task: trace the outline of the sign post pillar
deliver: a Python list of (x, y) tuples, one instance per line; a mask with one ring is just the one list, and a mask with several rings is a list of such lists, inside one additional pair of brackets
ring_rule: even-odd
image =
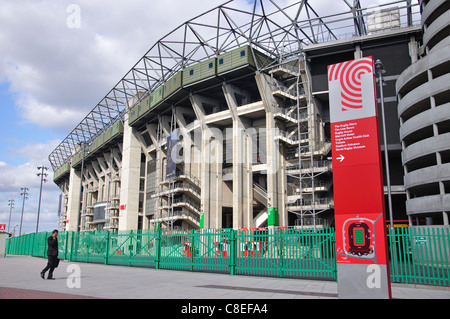
[(391, 291), (389, 277), (385, 214), (383, 174), (381, 160), (380, 140), (374, 64), (372, 57), (369, 57), (328, 66), (332, 152), (334, 200), (336, 236), (338, 287), (339, 298), (391, 298)]

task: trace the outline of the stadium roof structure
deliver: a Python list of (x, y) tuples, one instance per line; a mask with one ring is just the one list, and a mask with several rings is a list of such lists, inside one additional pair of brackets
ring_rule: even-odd
[(278, 61), (296, 56), (307, 46), (368, 34), (367, 18), (370, 13), (379, 10), (395, 7), (399, 10), (401, 24), (399, 28), (420, 24), (418, 0), (413, 5), (412, 0), (386, 1), (376, 7), (362, 8), (360, 0), (346, 0), (336, 1), (329, 10), (341, 10), (341, 12), (320, 15), (312, 6), (313, 0), (291, 1), (282, 8), (275, 0), (255, 0), (245, 2), (250, 10), (243, 10), (242, 1), (231, 0), (184, 23), (156, 42), (148, 51), (124, 76), (56, 148), (48, 157), (54, 171), (69, 161), (82, 144), (88, 144), (117, 121), (123, 121), (125, 115), (134, 104), (162, 85), (173, 75), (189, 66), (246, 44)]

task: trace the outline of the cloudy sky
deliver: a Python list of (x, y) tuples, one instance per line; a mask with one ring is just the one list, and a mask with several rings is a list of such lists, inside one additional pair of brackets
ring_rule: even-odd
[[(8, 224), (9, 214), (8, 199), (16, 200), (11, 222), (11, 229), (20, 222), (22, 207), (21, 187), (29, 187), (29, 199), (25, 202), (22, 233), (35, 232), (36, 225), (40, 180), (37, 175), (37, 167), (43, 165), (49, 168), (48, 182), (44, 186), (41, 208), (40, 231), (57, 229), (57, 214), (60, 191), (53, 181), (53, 173), (47, 157), (54, 149), (145, 53), (156, 42), (172, 30), (188, 20), (226, 1), (224, 0), (126, 0), (1, 0), (0, 9), (0, 105), (2, 113), (0, 128), (0, 224)], [(309, 1), (319, 13), (326, 14), (329, 9), (329, 0), (313, 0)], [(235, 0), (248, 9), (252, 2), (248, 0)], [(341, 2), (332, 8), (349, 9)], [(281, 5), (289, 0), (276, 1)], [(381, 2), (374, 0), (369, 3)]]

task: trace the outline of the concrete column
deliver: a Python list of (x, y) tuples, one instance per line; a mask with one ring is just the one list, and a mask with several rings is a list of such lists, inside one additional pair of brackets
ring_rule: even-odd
[[(204, 228), (222, 228), (222, 170), (223, 142), (222, 133), (219, 129), (210, 127), (206, 124), (205, 117), (205, 112), (202, 103), (217, 105), (218, 101), (198, 95), (192, 95), (190, 99), (197, 118), (200, 122), (201, 133), (196, 132), (194, 142), (197, 147), (201, 147), (200, 154), (201, 158), (200, 169), (201, 193), (201, 209), (204, 214)], [(201, 136), (201, 142), (196, 141)]]
[(283, 152), (284, 147), (280, 145), (276, 139), (277, 127), (274, 115), (275, 111), (278, 106), (276, 101), (272, 93), (272, 78), (264, 74), (260, 73), (255, 76), (257, 85), (266, 111), (266, 132), (267, 154), (267, 181), (268, 207), (276, 207), (278, 210), (278, 218), (279, 226), (288, 226), (288, 220), (286, 206), (287, 199), (286, 190), (287, 185), (286, 178), (284, 154)]
[(363, 58), (363, 53), (360, 46), (358, 45), (355, 46), (354, 59), (359, 59)]
[(67, 211), (66, 221), (69, 221), (66, 225), (66, 231), (77, 231), (77, 220), (79, 216), (79, 210), (78, 212), (79, 204), (80, 191), (81, 179), (81, 172), (80, 172), (73, 168), (70, 169), (69, 185)]
[(128, 120), (126, 120), (124, 124), (122, 162), (121, 179), (120, 202), (121, 206), (124, 205), (124, 209), (120, 210), (119, 215), (119, 231), (124, 230), (136, 230), (138, 225), (139, 201), (140, 164), (141, 160), (141, 149), (138, 138), (136, 136), (136, 130), (128, 125)]
[(243, 227), (248, 228), (253, 227), (253, 189), (252, 156), (252, 139), (251, 132), (246, 130), (252, 126), (238, 116), (237, 103), (235, 97), (236, 94), (241, 94), (245, 99), (246, 93), (234, 86), (228, 85), (224, 85), (223, 90), (233, 121), (233, 228), (239, 228)]

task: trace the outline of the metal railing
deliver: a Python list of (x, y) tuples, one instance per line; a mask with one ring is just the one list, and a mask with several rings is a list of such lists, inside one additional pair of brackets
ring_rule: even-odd
[[(300, 278), (305, 277), (332, 280), (336, 280), (336, 260), (335, 233), (333, 228), (295, 227), (264, 228), (235, 230), (231, 229), (171, 230), (105, 231), (87, 232), (60, 232), (58, 237), (59, 245), (59, 258), (72, 261), (144, 266), (157, 268), (227, 273), (234, 275), (249, 275)], [(388, 229), (387, 236), (390, 264), (390, 280), (395, 283), (431, 285), (450, 287), (450, 228), (446, 225), (439, 228), (428, 228), (413, 227)], [(29, 255), (39, 257), (46, 257), (48, 232), (42, 232), (7, 239), (5, 255)]]

